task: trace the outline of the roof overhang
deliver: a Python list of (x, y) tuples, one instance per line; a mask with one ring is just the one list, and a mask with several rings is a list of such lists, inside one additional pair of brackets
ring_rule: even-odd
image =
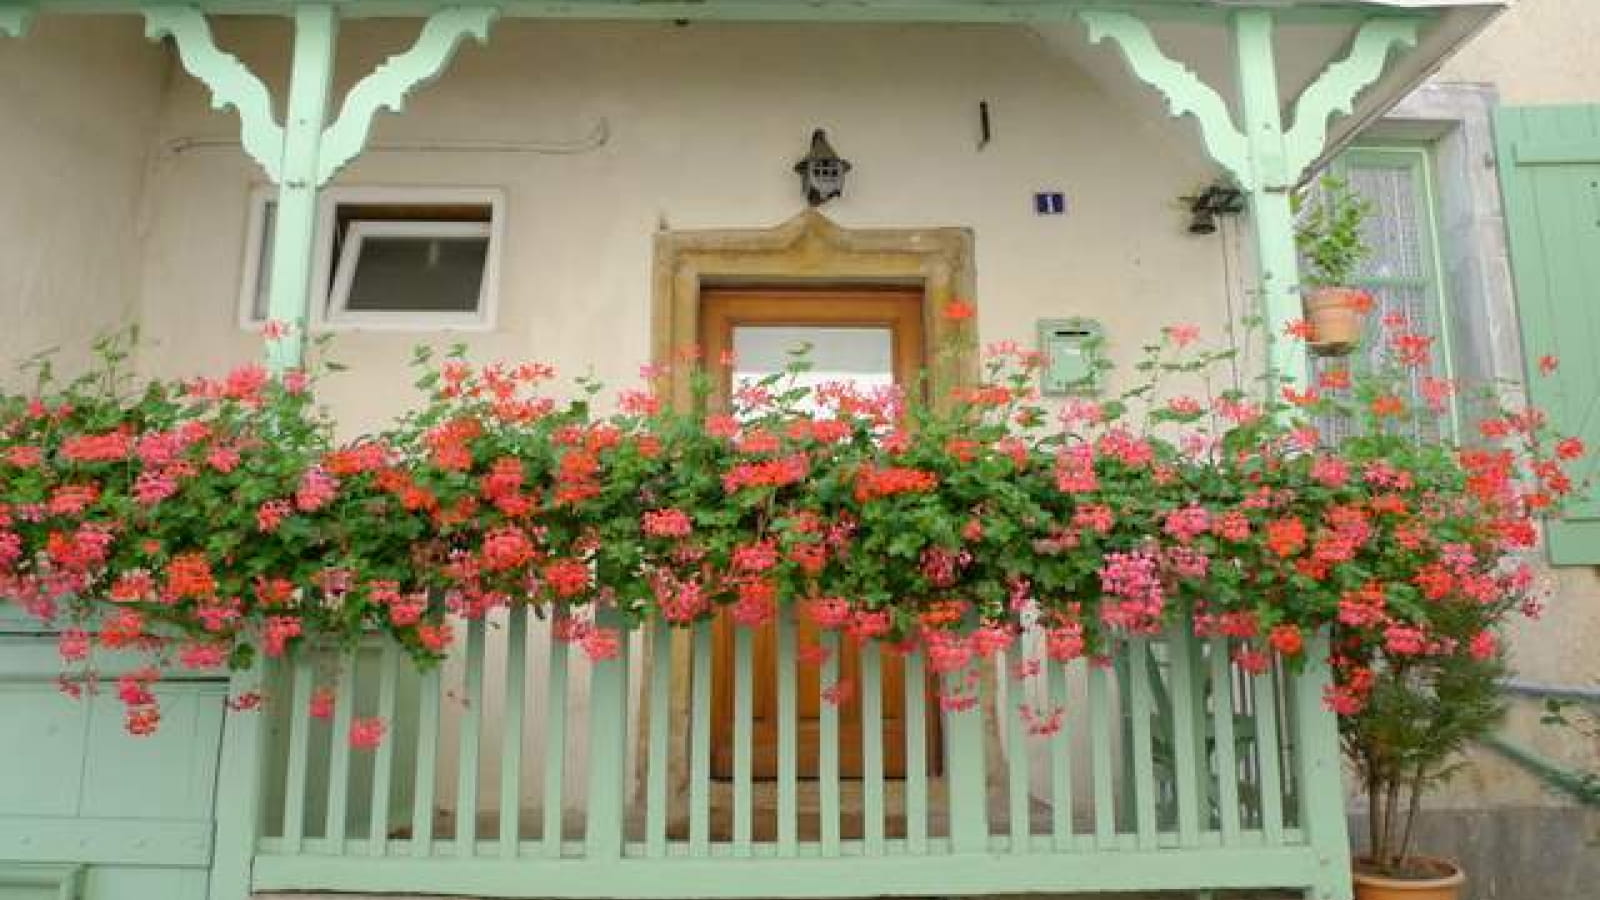
[[(1292, 117), (1293, 98), (1346, 53), (1361, 22), (1378, 16), (1410, 17), (1421, 22), (1417, 44), (1395, 51), (1381, 77), (1358, 96), (1353, 110), (1330, 125), (1324, 160), (1405, 96), (1509, 4), (1510, 0), (487, 0), (501, 18), (585, 20), (783, 23), (864, 23), (1009, 25), (1031, 27), (1155, 130), (1169, 132), (1184, 153), (1204, 155), (1191, 123), (1171, 123), (1155, 91), (1132, 77), (1114, 49), (1089, 44), (1078, 15), (1085, 10), (1118, 10), (1136, 14), (1148, 23), (1163, 52), (1191, 68), (1237, 112), (1238, 96), (1228, 23), (1231, 13), (1244, 8), (1271, 8), (1276, 20), (1279, 93), (1285, 100), (1285, 119)], [(0, 24), (19, 30), (32, 14), (137, 14), (154, 0), (0, 0)], [(438, 10), (476, 5), (469, 0), (333, 0), (343, 18), (423, 17)], [(288, 16), (298, 4), (292, 0), (184, 0), (183, 5), (218, 15)]]
[[(1293, 122), (1295, 101), (1308, 85), (1348, 52), (1361, 21), (1374, 16), (1397, 16), (1421, 20), (1417, 44), (1393, 49), (1382, 76), (1357, 95), (1352, 111), (1330, 123), (1324, 152), (1305, 172), (1313, 172), (1439, 69), (1440, 65), (1509, 6), (1505, 0), (1371, 0), (1367, 2), (1272, 4), (1279, 13), (1276, 39), (1278, 86), (1286, 125)], [(1133, 78), (1117, 50), (1111, 45), (1090, 46), (1080, 25), (1038, 23), (1033, 26), (1051, 46), (1074, 63), (1175, 151), (1193, 157), (1205, 156), (1194, 122), (1170, 119), (1159, 92)], [(1206, 14), (1193, 10), (1182, 16), (1150, 16), (1151, 31), (1165, 53), (1190, 68), (1223, 97), (1238, 121), (1239, 94), (1229, 30), (1222, 26), (1229, 10), (1269, 4), (1217, 1)]]
[[(1268, 7), (1295, 21), (1345, 16), (1354, 10), (1426, 11), (1500, 8), (1509, 0), (491, 0), (481, 5), (496, 7), (504, 17), (609, 20), (647, 20), (793, 22), (1016, 23), (1064, 22), (1083, 9), (1116, 9), (1163, 17), (1203, 19), (1241, 7)], [(435, 10), (471, 5), (470, 0), (331, 0), (344, 17), (399, 17), (425, 15)], [(0, 0), (0, 8), (29, 8), (44, 13), (127, 13), (152, 4), (152, 0)], [(234, 15), (286, 15), (298, 4), (295, 0), (183, 0), (182, 4), (211, 13)]]

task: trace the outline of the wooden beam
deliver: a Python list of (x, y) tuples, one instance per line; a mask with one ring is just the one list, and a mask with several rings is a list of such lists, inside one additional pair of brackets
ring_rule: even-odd
[(1346, 55), (1323, 71), (1315, 81), (1303, 91), (1296, 103), (1294, 122), (1285, 139), (1290, 173), (1298, 174), (1320, 157), (1326, 145), (1328, 122), (1333, 115), (1353, 113), (1357, 97), (1380, 78), (1393, 47), (1416, 47), (1423, 20), (1419, 18), (1380, 18), (1363, 22)]
[(296, 10), (284, 144), (273, 238), (273, 254), (267, 319), (285, 327), (268, 337), (267, 354), (273, 369), (282, 370), (302, 365), (306, 328), (313, 296), (312, 273), (318, 213), (320, 147), (324, 131), (333, 73), (338, 17), (334, 7), (326, 3), (301, 5)]
[(1116, 43), (1135, 77), (1158, 90), (1164, 95), (1170, 115), (1176, 118), (1191, 115), (1197, 121), (1203, 141), (1210, 157), (1225, 169), (1242, 185), (1248, 185), (1250, 176), (1248, 147), (1221, 95), (1184, 64), (1167, 56), (1158, 45), (1148, 24), (1139, 17), (1123, 11), (1089, 10), (1080, 14), (1087, 27), (1090, 44), (1097, 44), (1109, 38)]
[(241, 120), (241, 142), (246, 153), (259, 164), (274, 183), (280, 180), (280, 166), (284, 148), (284, 131), (274, 119), (270, 91), (237, 57), (218, 49), (205, 15), (191, 6), (148, 6), (143, 9), (146, 24), (145, 35), (152, 40), (172, 37), (182, 66), (210, 89), (213, 109), (235, 108)]
[[(504, 18), (635, 21), (847, 22), (905, 22), (990, 24), (1068, 22), (1082, 10), (1134, 11), (1153, 18), (1223, 23), (1233, 6), (1222, 0), (499, 0), (494, 4)], [(1351, 22), (1376, 15), (1402, 15), (1408, 11), (1368, 5), (1360, 0), (1280, 0), (1273, 8), (1282, 21), (1303, 24), (1334, 24)], [(460, 0), (346, 0), (338, 4), (342, 18), (423, 17), (461, 5)], [(110, 14), (136, 12), (151, 0), (21, 0), (54, 14)], [(187, 5), (214, 14), (293, 16), (294, 0), (192, 0)], [(1503, 0), (1461, 0), (1460, 6), (1500, 7)], [(20, 1), (0, 0), (0, 8)]]
[(1255, 242), (1261, 315), (1265, 321), (1269, 383), (1304, 383), (1310, 374), (1306, 342), (1285, 335), (1290, 323), (1303, 317), (1299, 288), (1298, 256), (1294, 241), (1294, 224), (1290, 193), (1294, 179), (1286, 155), (1273, 35), (1275, 23), (1272, 11), (1265, 9), (1242, 9), (1235, 13), (1233, 23), (1235, 62), (1245, 136), (1248, 143), (1250, 177), (1242, 183), (1248, 194), (1252, 231)]

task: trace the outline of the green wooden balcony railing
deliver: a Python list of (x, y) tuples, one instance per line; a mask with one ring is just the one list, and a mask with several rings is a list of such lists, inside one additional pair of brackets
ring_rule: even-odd
[[(618, 658), (592, 663), (519, 608), (498, 621), (466, 624), (462, 662), (420, 675), (392, 648), (371, 648), (341, 659), (307, 660), (270, 674), (271, 695), (289, 698), (272, 712), (263, 754), (262, 812), (250, 885), (256, 890), (317, 890), (517, 897), (810, 897), (1280, 887), (1322, 898), (1347, 897), (1347, 856), (1334, 722), (1321, 703), (1325, 666), (1250, 675), (1231, 663), (1224, 642), (1179, 633), (1129, 641), (1109, 665), (1047, 662), (1037, 671), (1013, 655), (964, 678), (983, 695), (976, 709), (942, 711), (925, 691), (927, 664), (919, 651), (903, 658), (902, 728), (886, 730), (882, 651), (822, 637), (832, 651), (820, 679), (802, 677), (799, 626), (785, 614), (771, 639), (740, 629), (720, 652), (710, 623), (679, 632), (655, 622), (629, 635)], [(800, 728), (807, 692), (834, 683), (844, 653), (860, 652), (853, 709), (818, 702), (816, 730)], [(713, 768), (713, 682), (731, 666), (731, 777)], [(753, 719), (757, 690), (771, 691), (761, 707), (776, 713), (776, 762), (757, 773)], [(374, 752), (351, 751), (348, 736), (354, 717), (373, 715), (391, 722), (388, 737)], [(1032, 735), (1025, 705), (1040, 718), (1062, 709), (1060, 731)], [(757, 677), (756, 643), (771, 640), (773, 684)], [(311, 715), (316, 684), (332, 684), (333, 714)], [(892, 778), (885, 774), (890, 755), (905, 761)]]

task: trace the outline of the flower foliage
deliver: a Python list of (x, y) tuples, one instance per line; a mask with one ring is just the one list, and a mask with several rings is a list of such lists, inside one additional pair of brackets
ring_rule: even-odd
[[(0, 398), (0, 596), (60, 628), (62, 656), (79, 665), (100, 648), (142, 648), (169, 666), (234, 666), (383, 632), (425, 663), (450, 651), (453, 623), (518, 603), (557, 617), (557, 633), (599, 660), (620, 652), (621, 629), (655, 616), (682, 625), (722, 614), (756, 628), (792, 604), (821, 628), (903, 649), (923, 647), (934, 672), (960, 673), (1034, 629), (1051, 658), (1104, 657), (1118, 641), (1180, 625), (1230, 640), (1235, 659), (1250, 670), (1305, 656), (1311, 634), (1332, 628), (1336, 680), (1327, 702), (1346, 717), (1361, 713), (1383, 658), (1493, 654), (1501, 617), (1537, 607), (1539, 586), (1518, 555), (1536, 542), (1535, 519), (1571, 489), (1563, 466), (1583, 450), (1570, 439), (1552, 445), (1545, 420), (1531, 409), (1488, 414), (1471, 446), (1416, 441), (1413, 430), (1449, 392), (1436, 384), (1415, 406), (1396, 387), (1427, 361), (1426, 343), (1394, 322), (1392, 364), (1368, 378), (1339, 373), (1268, 398), (1216, 387), (1233, 353), (1202, 349), (1195, 327), (1169, 327), (1138, 363), (1142, 380), (1118, 399), (1047, 404), (1035, 394), (1037, 356), (1008, 344), (987, 349), (980, 379), (924, 401), (927, 384), (900, 392), (803, 385), (804, 357), (787, 373), (738, 385), (719, 403), (723, 367), (692, 368), (696, 402), (677, 410), (660, 401), (668, 371), (649, 371), (646, 386), (609, 397), (587, 380), (565, 388), (537, 364), (471, 366), (460, 356), (417, 355), (426, 402), (382, 433), (342, 443), (313, 399), (310, 376), (244, 367), (220, 381), (153, 382), (133, 391), (115, 372), (120, 356), (81, 380)], [(148, 670), (119, 684), (131, 731), (151, 731), (158, 720)], [(1331, 442), (1314, 425), (1334, 418), (1356, 423), (1355, 436)], [(363, 722), (361, 744), (381, 741), (384, 722)], [(1061, 716), (1040, 710), (1032, 716), (1045, 731)], [(957, 709), (973, 701), (956, 691), (941, 701)]]

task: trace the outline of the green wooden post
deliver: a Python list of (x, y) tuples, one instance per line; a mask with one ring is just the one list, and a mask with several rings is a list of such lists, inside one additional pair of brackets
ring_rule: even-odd
[(1323, 703), (1324, 692), (1332, 680), (1328, 660), (1329, 641), (1326, 633), (1321, 633), (1307, 643), (1305, 668), (1292, 678), (1292, 702), (1296, 735), (1301, 830), (1315, 853), (1319, 877), (1306, 896), (1312, 900), (1343, 900), (1352, 896), (1352, 876), (1347, 857), (1350, 845), (1342, 787), (1339, 737), (1336, 717)]
[[(589, 768), (588, 779), (585, 853), (588, 859), (618, 859), (622, 854), (627, 785), (628, 707), (628, 673), (629, 633), (624, 629), (621, 634), (622, 645), (616, 658), (596, 661), (593, 665), (590, 689), (590, 729), (587, 763)], [(606, 608), (596, 614), (596, 626), (623, 629), (626, 622), (614, 609)]]
[(948, 786), (949, 820), (949, 837), (952, 850), (958, 853), (979, 853), (987, 851), (989, 839), (987, 800), (987, 765), (981, 688), (969, 687), (969, 673), (965, 671), (945, 675), (945, 689), (951, 696), (961, 696), (968, 690), (980, 691), (977, 704), (971, 708), (944, 711), (945, 762)]
[(308, 4), (294, 9), (295, 34), (275, 222), (267, 318), (287, 326), (287, 332), (268, 339), (269, 363), (277, 370), (295, 368), (303, 362), (305, 330), (312, 296), (312, 270), (320, 188), (318, 180), (319, 151), (327, 116), (338, 23), (335, 8), (326, 4)]
[[(244, 900), (250, 896), (252, 864), (262, 819), (263, 777), (268, 731), (262, 710), (226, 711), (217, 783), (214, 844), (207, 896), (211, 900)], [(231, 680), (230, 695), (236, 698), (264, 690), (266, 662), (250, 669), (235, 673)]]
[(0, 34), (14, 38), (23, 37), (31, 26), (36, 11), (31, 5), (0, 7)]
[(1260, 306), (1267, 332), (1269, 370), (1282, 382), (1304, 382), (1310, 370), (1305, 342), (1286, 338), (1288, 324), (1302, 317), (1297, 252), (1294, 241), (1294, 225), (1290, 193), (1298, 172), (1289, 172), (1285, 148), (1273, 39), (1273, 13), (1266, 9), (1245, 9), (1234, 12), (1232, 22), (1236, 67), (1250, 175), (1247, 184), (1259, 282)]
[(667, 855), (669, 738), (671, 732), (672, 630), (664, 618), (657, 617), (650, 621), (651, 647), (649, 661), (649, 725), (646, 800), (647, 817), (646, 832), (647, 855), (657, 860)]

